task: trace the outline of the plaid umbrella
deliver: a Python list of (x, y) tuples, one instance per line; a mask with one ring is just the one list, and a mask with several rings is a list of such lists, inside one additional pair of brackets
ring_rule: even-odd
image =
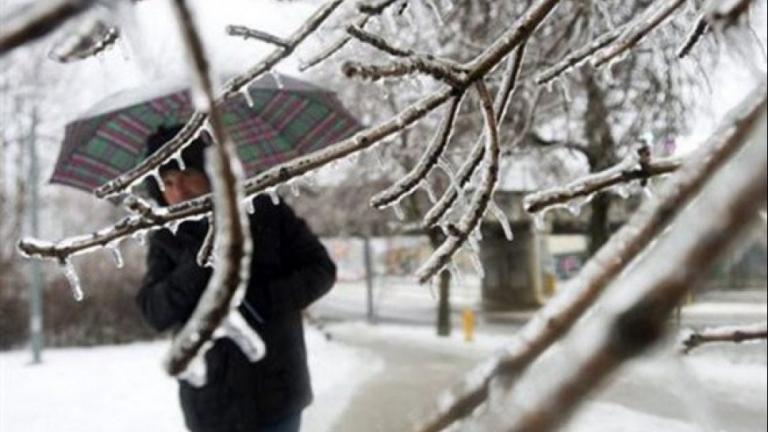
[[(222, 107), (224, 125), (234, 143), (247, 176), (252, 176), (273, 166), (325, 147), (349, 136), (360, 128), (359, 123), (341, 104), (332, 92), (286, 76), (266, 75), (249, 86), (247, 95), (230, 98)], [(100, 102), (80, 119), (66, 125), (64, 141), (50, 182), (64, 184), (90, 192), (112, 179), (130, 170), (144, 159), (147, 137), (160, 127), (183, 123), (194, 114), (189, 92), (177, 83), (161, 83), (149, 87), (117, 93)]]

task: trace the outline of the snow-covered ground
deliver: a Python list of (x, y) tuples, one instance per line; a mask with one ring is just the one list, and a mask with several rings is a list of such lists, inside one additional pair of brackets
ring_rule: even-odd
[[(0, 352), (0, 432), (134, 432), (138, 430), (157, 432), (180, 432), (185, 430), (177, 399), (175, 381), (163, 373), (159, 364), (169, 346), (167, 341), (92, 348), (51, 349), (44, 352), (44, 363), (40, 365), (29, 365), (30, 354), (26, 351)], [(329, 432), (333, 422), (345, 409), (356, 388), (381, 369), (381, 364), (375, 357), (362, 351), (327, 341), (315, 331), (309, 330), (307, 340), (316, 398), (316, 402), (305, 414), (305, 432)]]

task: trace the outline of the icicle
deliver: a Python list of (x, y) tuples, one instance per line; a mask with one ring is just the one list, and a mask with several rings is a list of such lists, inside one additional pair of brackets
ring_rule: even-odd
[(478, 253), (480, 250), (480, 245), (479, 241), (476, 236), (472, 235), (470, 235), (467, 239), (467, 241), (471, 248), (473, 252)]
[(463, 275), (461, 271), (456, 263), (452, 263), (449, 267), (449, 270), (456, 286), (461, 285), (465, 285), (465, 281)]
[(653, 199), (655, 198), (655, 194), (653, 190), (650, 185), (651, 184), (648, 184), (643, 187), (643, 193), (647, 199)]
[(279, 205), (281, 201), (280, 197), (277, 191), (276, 187), (268, 190), (268, 195), (269, 193), (273, 205)]
[(146, 244), (146, 232), (144, 231), (137, 231), (133, 234), (133, 238), (136, 240), (143, 246)]
[(436, 203), (437, 202), (437, 198), (431, 184), (426, 179), (422, 181), (422, 188), (424, 189), (428, 196), (428, 198), (432, 204)]
[(544, 211), (543, 210), (538, 212), (534, 215), (534, 226), (537, 231), (545, 231), (546, 229), (546, 215)]
[(630, 196), (630, 188), (627, 184), (621, 183), (613, 187), (611, 191), (621, 198), (624, 199), (628, 199)]
[(208, 340), (200, 349), (197, 355), (193, 359), (185, 371), (177, 377), (193, 386), (193, 387), (200, 388), (206, 385), (207, 381), (207, 365), (205, 361), (205, 355), (210, 350), (214, 343)]
[(181, 150), (178, 153), (174, 155), (174, 159), (176, 162), (178, 166), (180, 171), (185, 171), (186, 169), (186, 165), (183, 159)]
[(180, 222), (176, 221), (172, 221), (168, 223), (164, 226), (175, 236), (177, 234), (180, 224)]
[(568, 84), (565, 79), (560, 79), (559, 82), (564, 98), (567, 103), (571, 103), (572, 99), (570, 90), (570, 86)]
[(122, 254), (119, 248), (116, 244), (111, 244), (106, 247), (110, 250), (114, 261), (117, 268), (123, 268), (124, 266), (124, 262)]
[(470, 256), (473, 265), (474, 265), (475, 269), (480, 277), (480, 278), (484, 278), (485, 276), (485, 271), (481, 260), (478, 254), (474, 253)]
[(440, 26), (444, 26), (446, 24), (445, 23), (444, 19), (440, 10), (440, 6), (437, 4), (436, 0), (426, 0), (427, 4), (432, 11), (435, 16), (437, 21)]
[(160, 174), (158, 169), (154, 169), (156, 170), (151, 171), (150, 175), (152, 176), (157, 184), (158, 187), (161, 192), (165, 192), (165, 186), (162, 178)]
[(514, 237), (509, 221), (506, 215), (498, 206), (495, 202), (491, 201), (488, 206), (490, 210), (494, 215), (497, 219), (501, 225), (504, 232), (505, 236), (508, 241), (512, 241)]
[(396, 202), (391, 206), (396, 215), (398, 219), (402, 221), (405, 220), (405, 214), (399, 202)]
[(232, 309), (222, 323), (221, 327), (214, 332), (214, 337), (226, 337), (233, 341), (240, 349), (249, 361), (254, 363), (262, 359), (266, 352), (265, 346), (263, 341), (253, 328), (248, 324), (242, 315), (237, 309)]
[(255, 213), (255, 209), (254, 198), (250, 197), (246, 199), (246, 210), (249, 215), (253, 215)]
[(241, 92), (244, 97), (249, 108), (254, 108), (255, 104), (253, 97), (249, 90), (247, 85), (241, 89)]
[(301, 192), (297, 181), (291, 179), (288, 183), (291, 192), (293, 196), (298, 197), (300, 196)]
[(66, 277), (70, 285), (74, 299), (79, 302), (83, 300), (84, 296), (80, 280), (73, 265), (69, 259), (66, 259), (63, 264), (63, 269)]
[(478, 224), (478, 226), (471, 234), (471, 236), (476, 237), (478, 241), (482, 241), (483, 239), (483, 235), (481, 227)]
[(284, 88), (284, 84), (279, 74), (271, 70), (270, 69), (270, 74), (273, 78), (275, 81), (276, 86), (278, 90), (283, 90)]
[(579, 199), (580, 198), (575, 198), (568, 202), (566, 206), (568, 211), (575, 217), (579, 217), (580, 216), (583, 204), (584, 201)]

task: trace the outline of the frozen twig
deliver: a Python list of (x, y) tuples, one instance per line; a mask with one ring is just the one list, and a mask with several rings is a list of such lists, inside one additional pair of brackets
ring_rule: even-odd
[(549, 347), (567, 333), (617, 275), (666, 228), (672, 219), (696, 194), (715, 171), (743, 146), (749, 131), (764, 118), (766, 99), (764, 84), (731, 113), (712, 136), (690, 159), (680, 172), (673, 177), (657, 200), (647, 201), (630, 219), (587, 263), (578, 275), (567, 283), (556, 297), (546, 304), (523, 328), (514, 342), (501, 353), (485, 362), (466, 375), (465, 380), (441, 397), (434, 415), (419, 428), (419, 432), (439, 432), (457, 420), (469, 415), (488, 398), (490, 381), (498, 375), (510, 378), (508, 386), (514, 385), (512, 379), (520, 374)]
[(738, 19), (748, 12), (752, 4), (753, 0), (713, 0), (708, 4), (706, 14), (707, 19), (711, 24), (715, 24), (721, 26), (728, 26), (738, 21)]
[(584, 177), (564, 186), (534, 193), (526, 196), (524, 200), (524, 210), (530, 213), (535, 213), (554, 205), (563, 204), (577, 198), (591, 196), (610, 187), (631, 182), (637, 180), (646, 180), (652, 177), (672, 173), (679, 169), (683, 162), (678, 158), (672, 158), (652, 161), (646, 164), (640, 163), (634, 154), (610, 169)]
[(373, 81), (377, 81), (384, 78), (400, 77), (419, 73), (430, 76), (438, 81), (442, 81), (454, 87), (461, 88), (466, 87), (466, 73), (447, 62), (441, 61), (427, 56), (412, 55), (392, 62), (386, 65), (369, 65), (358, 62), (350, 61), (344, 63), (342, 67), (343, 73), (350, 78), (359, 78)]
[(290, 41), (284, 39), (263, 31), (249, 28), (245, 26), (229, 25), (226, 29), (227, 33), (232, 36), (241, 37), (245, 39), (253, 39), (285, 49), (290, 49)]
[(559, 62), (536, 76), (536, 83), (541, 85), (549, 83), (559, 77), (564, 73), (579, 65), (599, 50), (604, 48), (615, 41), (624, 31), (624, 27), (618, 27), (603, 34), (587, 45), (572, 52)]
[(24, 11), (18, 15), (5, 21), (0, 29), (0, 57), (20, 46), (44, 36), (55, 30), (66, 21), (82, 13), (95, 4), (95, 0), (51, 0), (43, 2), (34, 2)]
[(216, 235), (215, 234), (216, 228), (214, 219), (209, 218), (209, 223), (206, 235), (196, 257), (197, 266), (204, 267), (213, 266), (213, 255)]
[(625, 29), (619, 37), (613, 42), (600, 50), (593, 55), (590, 62), (596, 67), (600, 67), (619, 58), (630, 50), (667, 19), (684, 4), (686, 0), (657, 0), (645, 13), (624, 27)]
[(683, 353), (687, 354), (696, 348), (707, 343), (720, 342), (727, 342), (740, 343), (748, 341), (763, 340), (768, 339), (768, 325), (764, 322), (762, 323), (745, 326), (733, 326), (710, 328), (699, 331), (692, 331), (686, 335), (685, 339), (681, 341), (681, 349)]
[[(514, 55), (509, 59), (503, 82), (495, 100), (494, 107), (497, 124), (501, 125), (509, 107), (511, 97), (517, 86), (521, 69), (525, 54), (526, 43), (522, 42), (517, 48)], [(437, 224), (442, 217), (452, 206), (458, 197), (459, 191), (452, 187), (447, 189), (437, 202), (426, 214), (422, 223), (422, 228), (427, 229)], [(486, 148), (477, 142), (473, 148), (469, 157), (459, 170), (458, 177), (458, 185), (463, 188), (468, 182), (482, 160)], [(479, 139), (483, 139), (482, 135)]]
[[(561, 343), (576, 350), (567, 366), (557, 371), (558, 379), (544, 380), (532, 370), (520, 378), (519, 387), (531, 389), (525, 396), (525, 404), (513, 413), (491, 410), (472, 421), (477, 430), (490, 430), (514, 432), (553, 430), (565, 422), (580, 404), (627, 361), (644, 353), (658, 341), (670, 327), (667, 321), (693, 285), (707, 274), (701, 270), (710, 267), (748, 228), (756, 213), (766, 203), (768, 161), (765, 144), (767, 106), (761, 104), (755, 121), (741, 124), (733, 138), (745, 143), (743, 150), (730, 157), (716, 173), (708, 177), (702, 189), (696, 193), (689, 207), (679, 213), (673, 220), (669, 234), (661, 237), (646, 255), (619, 280), (610, 286), (600, 314), (595, 314), (586, 325), (569, 334)], [(695, 165), (686, 165), (679, 174), (680, 179), (700, 177)], [(512, 390), (501, 403), (514, 403), (520, 397)], [(542, 359), (542, 371), (553, 372), (546, 362), (551, 359)], [(678, 185), (670, 184), (667, 192), (676, 189)], [(485, 425), (494, 425), (489, 429), (481, 429)]]
[(491, 202), (498, 181), (500, 148), (499, 131), (491, 95), (483, 81), (477, 81), (476, 86), (481, 100), (486, 129), (485, 152), (483, 163), (484, 171), (482, 180), (475, 193), (468, 209), (443, 243), (423, 265), (417, 270), (416, 274), (420, 283), (424, 283), (429, 280), (448, 264), (455, 253), (465, 242), (474, 229), (481, 223), (483, 215)]
[[(317, 30), (341, 4), (345, 0), (331, 0), (316, 12), (288, 39), (289, 45), (285, 47), (278, 47), (262, 61), (244, 73), (230, 80), (225, 84), (223, 92), (215, 101), (215, 105), (219, 105), (228, 98), (236, 96), (254, 80), (269, 71), (281, 61), (293, 53), (298, 46), (311, 34)], [(158, 151), (128, 172), (100, 187), (95, 193), (98, 197), (105, 197), (120, 193), (140, 181), (182, 149), (197, 137), (207, 120), (207, 114), (200, 112), (195, 112), (176, 136), (162, 147)]]
[(692, 29), (686, 38), (685, 42), (680, 47), (677, 52), (678, 58), (686, 58), (693, 48), (703, 36), (710, 28), (709, 22), (706, 16), (702, 14), (696, 21)]
[(203, 47), (185, 0), (175, 0), (173, 4), (196, 78), (195, 89), (202, 97), (199, 109), (209, 113), (214, 141), (214, 145), (209, 153), (209, 171), (213, 193), (217, 249), (221, 254), (210, 280), (190, 318), (175, 336), (164, 366), (170, 375), (181, 376), (234, 308), (239, 305), (245, 293), (247, 282), (246, 272), (240, 270), (249, 268), (250, 261), (251, 243), (248, 219), (240, 204), (242, 200), (241, 179), (242, 175), (234, 151), (234, 145), (227, 136), (215, 101), (208, 63)]
[(414, 51), (396, 48), (382, 38), (372, 33), (368, 32), (358, 25), (351, 25), (347, 27), (347, 32), (352, 36), (358, 40), (374, 47), (377, 49), (396, 57), (409, 57), (415, 55)]
[(383, 208), (399, 200), (404, 196), (414, 190), (437, 164), (440, 157), (444, 152), (453, 131), (454, 125), (463, 95), (454, 98), (449, 106), (448, 111), (432, 141), (413, 169), (388, 189), (378, 194), (371, 199), (371, 206), (378, 208)]
[[(398, 0), (384, 0), (378, 2), (368, 3), (364, 3), (358, 6), (361, 15), (354, 22), (352, 26), (363, 29), (373, 17), (381, 14)], [(347, 34), (338, 39), (312, 58), (301, 65), (299, 70), (303, 72), (322, 63), (337, 53), (352, 40), (351, 35)]]
[(59, 44), (50, 51), (49, 57), (54, 60), (63, 63), (68, 63), (88, 58), (96, 55), (104, 51), (113, 46), (120, 36), (120, 33), (117, 27), (110, 26), (99, 20), (94, 20), (89, 22), (89, 26), (81, 29), (77, 33), (68, 36)]

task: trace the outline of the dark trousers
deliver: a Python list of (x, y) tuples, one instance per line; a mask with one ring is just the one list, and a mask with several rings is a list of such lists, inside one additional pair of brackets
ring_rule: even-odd
[(299, 432), (301, 424), (301, 413), (297, 413), (277, 422), (277, 423), (263, 427), (260, 432)]

